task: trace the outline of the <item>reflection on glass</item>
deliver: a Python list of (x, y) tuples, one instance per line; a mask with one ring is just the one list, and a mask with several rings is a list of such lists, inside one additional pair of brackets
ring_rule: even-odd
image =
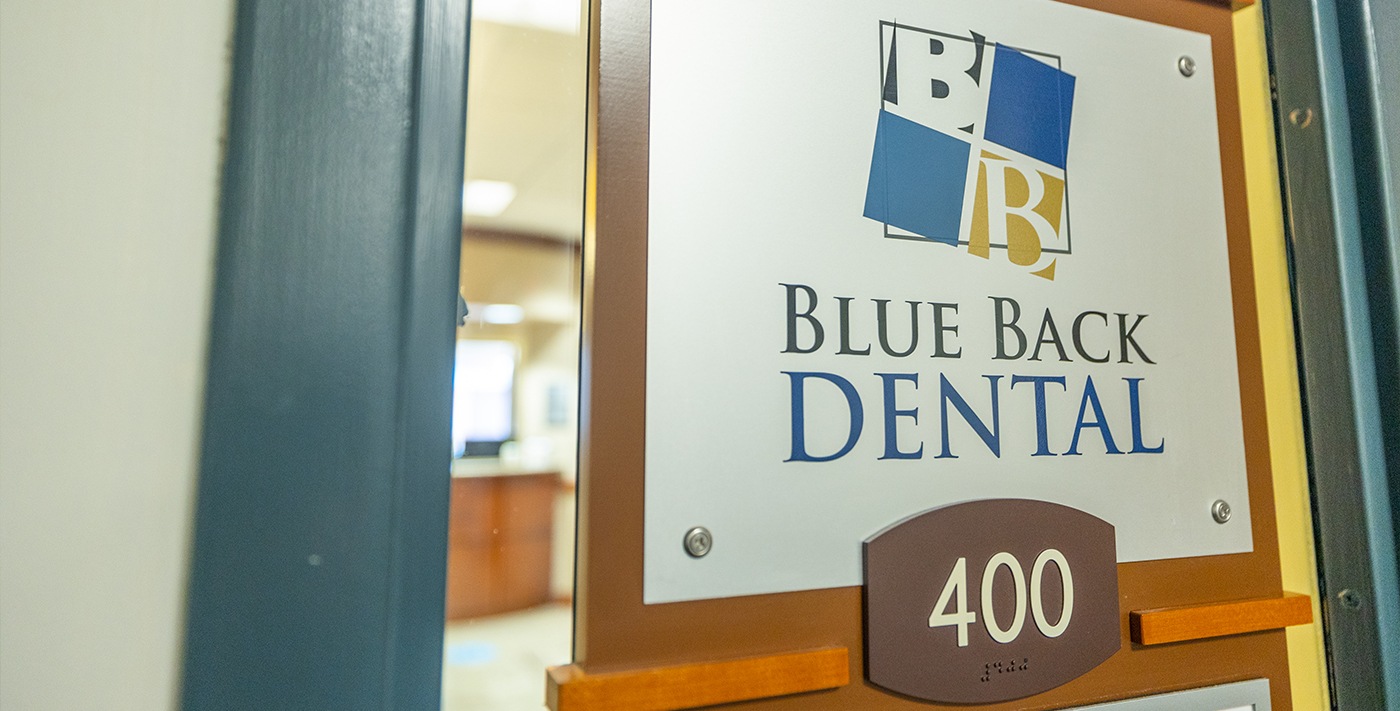
[(461, 286), (470, 314), (459, 331), (454, 396), (452, 488), (442, 706), (448, 711), (511, 711), (543, 708), (545, 668), (571, 661), (574, 487), (577, 438), (580, 289), (587, 61), (586, 7), (577, 0), (474, 0), (470, 50)]

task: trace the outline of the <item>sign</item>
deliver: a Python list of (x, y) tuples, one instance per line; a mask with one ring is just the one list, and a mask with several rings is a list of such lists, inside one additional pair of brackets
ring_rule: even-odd
[[(1211, 43), (1206, 35), (1042, 0), (773, 2), (652, 2), (648, 219), (644, 600), (651, 603), (860, 585), (861, 542), (890, 521), (959, 501), (1011, 497), (1055, 502), (1087, 512), (1116, 527), (1118, 562), (1252, 551)], [(709, 530), (714, 543), (705, 557), (689, 556), (681, 540), (695, 526)], [(1222, 525), (1210, 515), (1213, 502), (1227, 501), (1234, 515)]]
[(1086, 673), (1117, 652), (1121, 644), (1114, 528), (1097, 517), (1060, 505), (1024, 500), (986, 500), (953, 505), (919, 514), (882, 531), (865, 543), (866, 670), (869, 681), (885, 689), (928, 701), (965, 704), (990, 703), (1022, 698), (1051, 689)]
[(1245, 681), (1155, 695), (1070, 709), (1065, 711), (1179, 711), (1183, 709), (1191, 709), (1203, 711), (1272, 711), (1269, 679), (1254, 679)]

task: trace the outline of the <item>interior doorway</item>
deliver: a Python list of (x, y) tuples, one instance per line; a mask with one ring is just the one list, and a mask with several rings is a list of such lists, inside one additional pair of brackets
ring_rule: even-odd
[(460, 287), (469, 307), (465, 324), (458, 329), (453, 394), (453, 453), (443, 661), (443, 708), (447, 711), (509, 711), (543, 708), (545, 667), (568, 663), (571, 657), (574, 524), (578, 410), (581, 258), (584, 215), (584, 176), (588, 71), (587, 6), (579, 0), (476, 0), (471, 21)]

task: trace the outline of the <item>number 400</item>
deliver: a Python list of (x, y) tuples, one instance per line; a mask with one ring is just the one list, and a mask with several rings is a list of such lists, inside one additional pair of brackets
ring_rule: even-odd
[[(1055, 549), (1047, 549), (1038, 556), (1033, 565), (1028, 589), (1023, 568), (1017, 558), (1008, 552), (1000, 552), (990, 558), (984, 569), (981, 582), (981, 607), (984, 625), (989, 635), (999, 643), (1009, 643), (1018, 637), (1024, 625), (1028, 596), (1033, 619), (1040, 632), (1050, 638), (1058, 637), (1067, 629), (1073, 613), (1074, 589), (1069, 563), (1063, 554)], [(976, 621), (976, 613), (967, 609), (967, 563), (964, 557), (957, 560), (928, 619), (929, 628), (956, 626), (958, 647), (968, 647), (968, 627)], [(998, 569), (1003, 565), (1011, 572), (1015, 587), (1015, 607), (1010, 624), (1004, 628), (999, 625), (993, 606), (993, 588)], [(1053, 562), (1060, 571), (1063, 604), (1059, 620), (1052, 624), (1046, 619), (1043, 597), (1043, 573), (1046, 565)], [(954, 603), (957, 608), (950, 613), (947, 608)]]

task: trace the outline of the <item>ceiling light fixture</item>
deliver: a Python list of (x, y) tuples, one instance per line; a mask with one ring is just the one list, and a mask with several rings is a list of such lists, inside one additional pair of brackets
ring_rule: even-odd
[(509, 325), (521, 323), (524, 319), (524, 310), (521, 306), (513, 304), (487, 304), (481, 310), (481, 318), (483, 322), (490, 324)]
[(493, 180), (471, 180), (466, 183), (463, 189), (463, 212), (469, 215), (487, 217), (494, 217), (502, 214), (514, 199), (517, 193), (515, 186), (508, 182)]

